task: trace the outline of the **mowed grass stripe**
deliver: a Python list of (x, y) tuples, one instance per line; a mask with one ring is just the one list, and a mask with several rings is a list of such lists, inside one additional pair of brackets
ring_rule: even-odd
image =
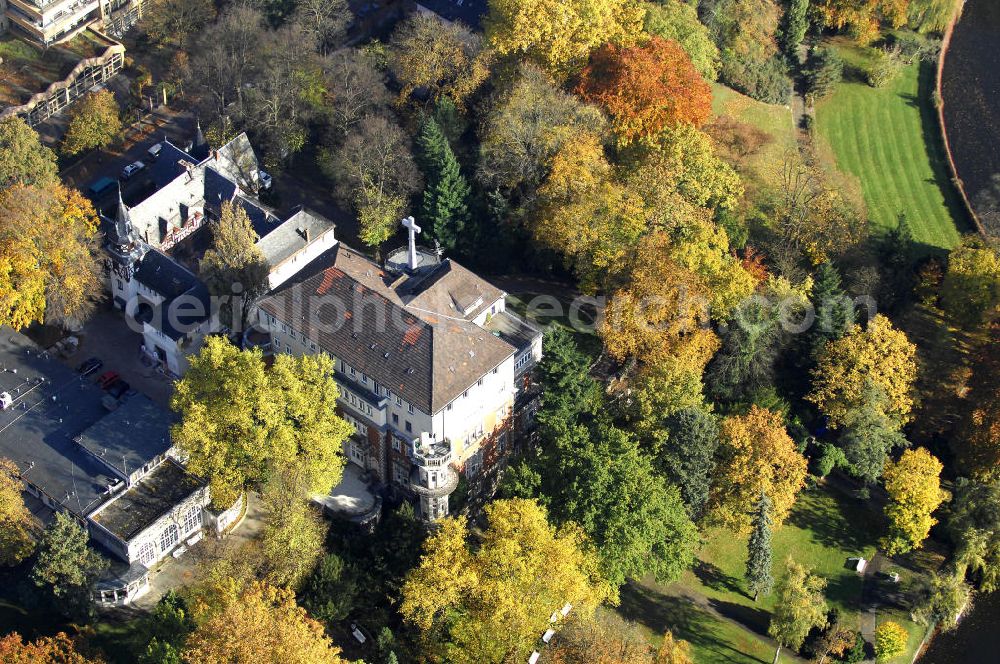
[[(919, 64), (904, 69), (895, 82), (880, 90), (856, 81), (843, 81), (817, 109), (817, 127), (820, 134), (832, 147), (839, 169), (859, 178), (874, 231), (881, 232), (895, 227), (900, 213), (905, 214), (917, 241), (933, 247), (945, 249), (953, 247), (959, 239), (956, 217), (964, 223), (964, 213), (960, 210), (950, 184), (934, 169), (944, 163), (940, 144), (925, 145), (925, 123), (934, 117), (918, 104), (928, 103), (920, 98)], [(934, 137), (937, 128), (933, 126), (927, 134)]]

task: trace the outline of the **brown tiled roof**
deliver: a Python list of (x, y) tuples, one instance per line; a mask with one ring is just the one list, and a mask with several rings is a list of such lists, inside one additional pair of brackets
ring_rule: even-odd
[[(339, 244), (303, 270), (303, 277), (295, 278), (259, 304), (264, 311), (289, 325), (325, 350), (373, 378), (421, 410), (433, 414), (473, 385), (479, 378), (516, 352), (513, 346), (468, 320), (484, 307), (500, 298), (504, 293), (448, 259), (428, 274), (399, 280), (357, 252)], [(468, 301), (470, 295), (484, 299), (474, 312), (464, 313), (451, 305), (456, 300)]]

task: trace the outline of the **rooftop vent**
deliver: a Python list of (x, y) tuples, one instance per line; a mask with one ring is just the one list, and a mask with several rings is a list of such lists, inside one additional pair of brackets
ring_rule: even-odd
[(410, 367), (406, 369), (406, 374), (409, 375), (413, 374), (415, 370), (411, 367)]

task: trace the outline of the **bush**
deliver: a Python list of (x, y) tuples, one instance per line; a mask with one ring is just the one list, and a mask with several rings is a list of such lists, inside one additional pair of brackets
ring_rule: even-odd
[(859, 631), (856, 636), (855, 644), (844, 656), (844, 661), (848, 664), (858, 664), (866, 659), (866, 643)]
[(939, 54), (942, 46), (940, 39), (932, 38), (910, 31), (900, 31), (891, 35), (888, 42), (894, 49), (898, 47), (901, 59), (908, 65), (918, 61), (934, 61)]
[(892, 82), (901, 72), (904, 65), (899, 47), (897, 46), (885, 49), (877, 49), (874, 57), (866, 72), (867, 81), (872, 87), (881, 88)]
[(723, 51), (720, 78), (729, 86), (757, 100), (774, 104), (787, 104), (790, 97), (792, 88), (786, 65), (782, 59), (774, 57), (762, 62), (747, 60), (729, 50)]

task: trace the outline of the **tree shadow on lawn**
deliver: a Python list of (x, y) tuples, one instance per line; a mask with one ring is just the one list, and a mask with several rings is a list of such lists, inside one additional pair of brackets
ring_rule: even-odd
[(631, 581), (620, 590), (620, 604), (616, 611), (624, 618), (642, 625), (659, 635), (669, 629), (676, 637), (687, 641), (697, 648), (712, 651), (729, 661), (741, 661), (736, 655), (748, 660), (766, 662), (734, 648), (719, 635), (722, 625), (718, 619), (697, 605), (693, 599), (683, 596), (667, 595)]
[(787, 523), (809, 532), (811, 539), (825, 547), (856, 551), (858, 556), (866, 547), (874, 545), (874, 533), (878, 532), (873, 515), (867, 512), (866, 506), (835, 494), (831, 490), (830, 494), (814, 493), (802, 495), (789, 516)]
[(766, 637), (771, 614), (766, 610), (711, 598), (709, 604), (722, 615), (741, 624), (748, 629), (762, 636)]
[(704, 561), (697, 560), (692, 570), (694, 574), (703, 585), (719, 592), (729, 592), (749, 598), (742, 586), (739, 579), (723, 572), (722, 569), (715, 565)]

